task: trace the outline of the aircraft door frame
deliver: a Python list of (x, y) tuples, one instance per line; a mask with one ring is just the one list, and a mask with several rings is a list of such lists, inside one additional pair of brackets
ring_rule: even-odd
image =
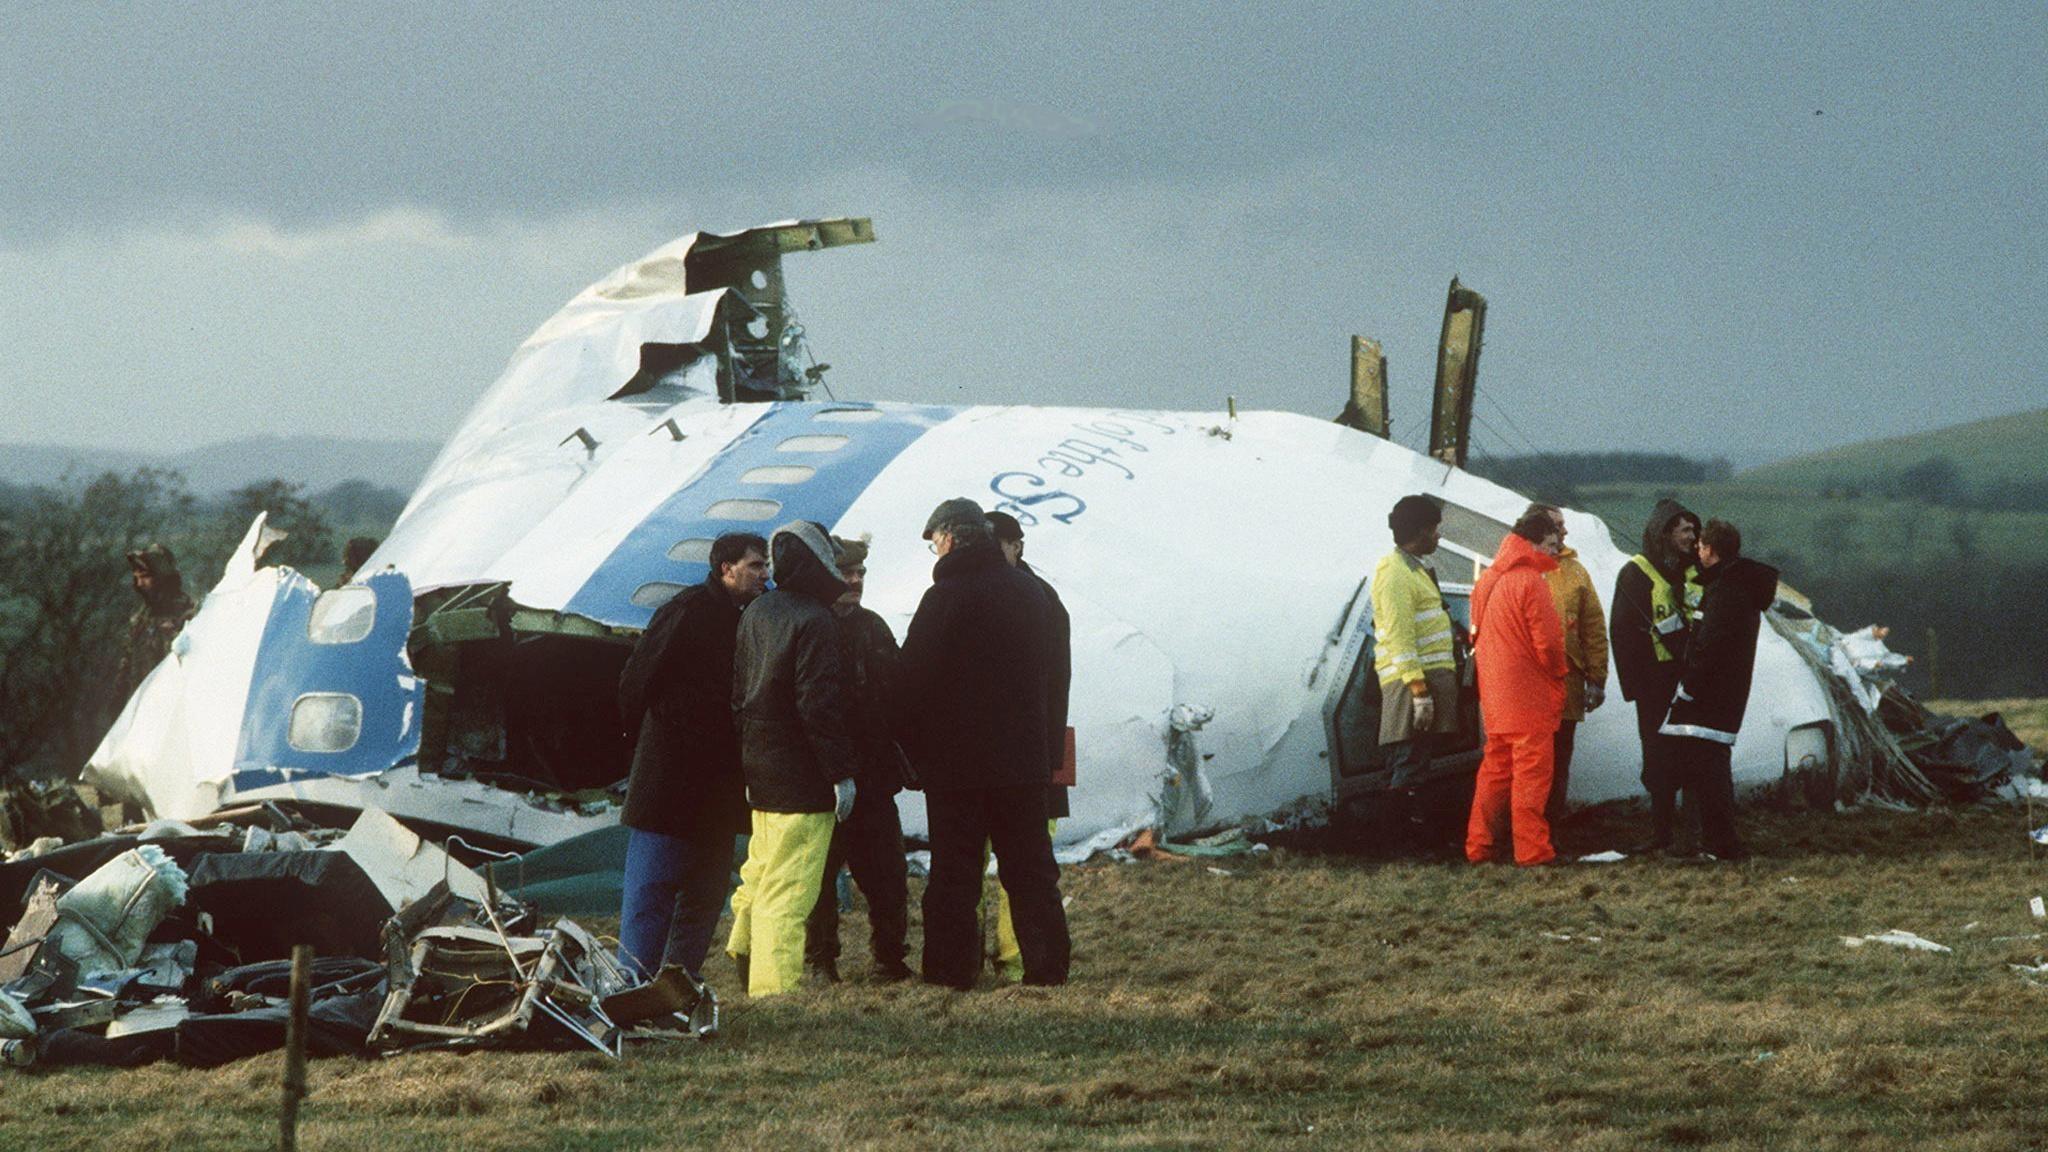
[[(1322, 711), (1326, 757), (1330, 764), (1332, 798), (1339, 803), (1362, 792), (1384, 790), (1387, 765), (1378, 740), (1381, 693), (1372, 657), (1374, 636), (1368, 577), (1360, 582), (1354, 609), (1347, 624)], [(1469, 685), (1460, 685), (1458, 742), (1436, 754), (1426, 779), (1434, 779), (1440, 771), (1456, 771), (1476, 762), (1483, 740), (1475, 690)], [(1470, 586), (1452, 583), (1441, 588), (1457, 629), (1461, 647), (1468, 632)], [(1355, 722), (1345, 714), (1356, 703), (1363, 713)], [(1361, 766), (1356, 771), (1346, 771), (1354, 760)], [(1469, 667), (1470, 655), (1466, 651), (1463, 662)]]

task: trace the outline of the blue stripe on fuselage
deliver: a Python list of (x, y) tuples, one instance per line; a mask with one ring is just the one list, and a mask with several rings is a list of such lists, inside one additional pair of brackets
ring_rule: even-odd
[[(745, 531), (765, 535), (779, 525), (798, 518), (833, 526), (879, 473), (932, 426), (951, 417), (957, 409), (935, 406), (800, 402), (778, 403), (716, 456), (702, 474), (669, 497), (621, 542), (569, 601), (563, 610), (612, 626), (645, 628), (655, 609), (633, 603), (634, 592), (651, 581), (686, 585), (702, 581), (709, 571), (704, 563), (677, 561), (668, 551), (685, 539), (713, 539), (726, 532)], [(757, 520), (713, 519), (706, 511), (717, 502), (738, 499), (775, 500), (781, 507), (771, 516)], [(740, 478), (751, 469), (773, 465), (794, 465), (814, 468), (816, 474), (798, 484), (747, 483)], [(779, 447), (794, 436), (845, 436), (847, 442), (830, 452), (784, 452)], [(861, 421), (818, 419), (820, 412), (875, 410), (877, 418)]]

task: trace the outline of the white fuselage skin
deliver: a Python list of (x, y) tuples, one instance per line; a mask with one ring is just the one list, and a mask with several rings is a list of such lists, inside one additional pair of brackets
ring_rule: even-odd
[[(710, 359), (629, 397), (617, 394), (639, 368), (641, 346), (712, 340), (732, 299), (669, 284), (689, 237), (595, 284), (531, 337), (452, 439), (363, 573), (402, 573), (415, 595), (443, 588), (504, 583), (515, 605), (637, 628), (648, 612), (616, 598), (591, 608), (595, 580), (670, 498), (727, 496), (694, 489), (762, 419), (815, 424), (823, 439), (788, 448), (787, 464), (830, 464), (831, 436), (876, 419), (915, 437), (836, 475), (829, 529), (842, 536), (872, 536), (864, 601), (902, 635), (932, 575), (921, 526), (940, 499), (966, 495), (1023, 523), (1033, 568), (1057, 588), (1073, 619), (1072, 696), (1079, 780), (1057, 839), (1071, 848), (1158, 823), (1174, 834), (1256, 818), (1332, 795), (1330, 704), (1352, 675), (1370, 604), (1361, 582), (1392, 545), (1385, 516), (1398, 497), (1422, 492), (1451, 504), (1437, 563), (1447, 589), (1469, 584), (1493, 544), (1463, 545), (1514, 522), (1527, 498), (1400, 446), (1326, 421), (1282, 412), (1196, 413), (1074, 408), (728, 404), (717, 401)], [(276, 797), (403, 807), (401, 815), (543, 844), (616, 820), (616, 813), (565, 813), (481, 784), (336, 757), (337, 771), (238, 792), (228, 782), (251, 742), (237, 731), (250, 690), (272, 588), (244, 549), (189, 631), (194, 642), (159, 668), (92, 758), (92, 775), (166, 816), (195, 816), (221, 804)], [(1738, 785), (1775, 781), (1784, 772), (1786, 733), (1829, 716), (1825, 690), (1784, 638), (1763, 630), (1751, 706), (1733, 758)], [(1640, 762), (1633, 711), (1610, 681), (1606, 704), (1579, 728), (1571, 799), (1589, 803), (1637, 794)], [(1570, 538), (1605, 601), (1627, 556), (1597, 517), (1568, 510)], [(691, 579), (662, 573), (659, 554), (629, 572), (634, 580)], [(406, 725), (417, 746), (417, 715), (364, 717), (365, 725)], [(923, 830), (921, 799), (905, 795), (905, 830)], [(802, 507), (801, 479), (780, 495)], [(1181, 744), (1178, 770), (1168, 756), (1170, 736)], [(729, 525), (761, 532), (774, 520)]]

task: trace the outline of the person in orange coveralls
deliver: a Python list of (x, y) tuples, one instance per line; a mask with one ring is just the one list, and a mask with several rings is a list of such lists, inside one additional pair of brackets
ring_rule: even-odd
[(1468, 824), (1466, 855), (1474, 864), (1495, 860), (1512, 827), (1514, 861), (1521, 866), (1543, 865), (1557, 859), (1545, 813), (1554, 765), (1554, 739), (1564, 708), (1567, 667), (1561, 619), (1543, 575), (1557, 568), (1558, 532), (1547, 513), (1538, 511), (1524, 516), (1502, 543), (1491, 566), (1479, 578), (1471, 599), (1474, 652), (1486, 744)]

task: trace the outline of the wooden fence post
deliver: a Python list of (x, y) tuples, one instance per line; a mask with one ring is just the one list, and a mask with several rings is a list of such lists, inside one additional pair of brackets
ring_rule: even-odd
[(296, 1152), (299, 1104), (306, 1094), (306, 1061), (307, 1029), (313, 947), (301, 944), (293, 946), (286, 1041), (279, 1142), (280, 1152)]

